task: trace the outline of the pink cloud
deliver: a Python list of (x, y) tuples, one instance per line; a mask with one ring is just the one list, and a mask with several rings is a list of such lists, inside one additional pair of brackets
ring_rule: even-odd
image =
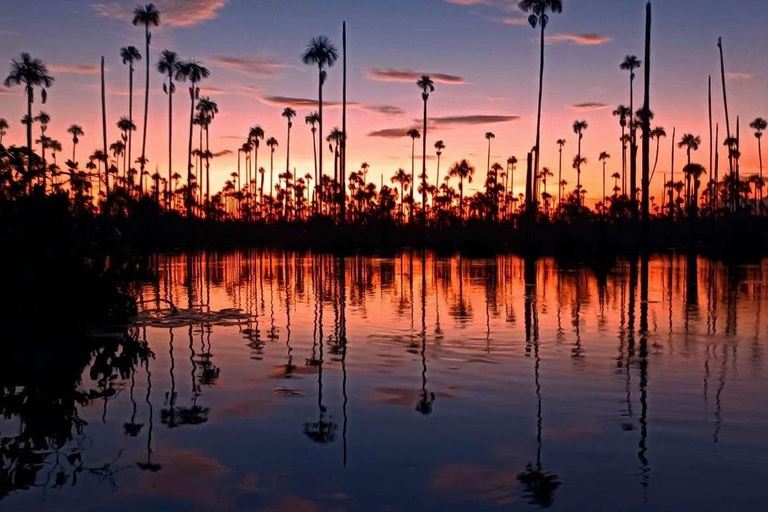
[(246, 58), (219, 56), (212, 59), (218, 65), (223, 68), (256, 77), (273, 77), (279, 74), (287, 66), (274, 60), (262, 58)]
[(367, 71), (366, 76), (369, 80), (388, 82), (404, 82), (406, 83), (415, 82), (423, 75), (429, 75), (434, 82), (450, 85), (463, 85), (465, 81), (463, 77), (441, 73), (433, 73), (418, 71), (412, 69), (392, 68), (383, 69), (377, 68), (372, 68)]
[[(219, 10), (226, 6), (229, 0), (155, 0), (154, 2), (161, 14), (161, 24), (173, 27), (189, 27), (216, 18)], [(115, 0), (104, 3), (95, 3), (91, 6), (100, 15), (111, 18), (127, 20), (132, 19), (132, 14), (137, 2), (133, 0)]]
[(88, 75), (97, 74), (100, 72), (100, 65), (94, 64), (52, 64), (47, 67), (53, 73), (64, 73)]
[(547, 38), (547, 42), (551, 44), (556, 44), (565, 43), (574, 44), (580, 46), (592, 46), (603, 45), (611, 41), (609, 37), (594, 33), (559, 33), (551, 35)]

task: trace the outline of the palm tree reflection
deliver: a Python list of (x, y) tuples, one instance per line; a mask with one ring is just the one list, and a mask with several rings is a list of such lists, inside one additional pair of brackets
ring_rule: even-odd
[(426, 323), (426, 263), (424, 250), (421, 254), (421, 328), (420, 334), (421, 342), (421, 348), (420, 352), (422, 365), (422, 385), (420, 398), (416, 406), (416, 410), (423, 415), (428, 415), (432, 413), (435, 400), (435, 394), (427, 391), (427, 372), (426, 349), (427, 328)]

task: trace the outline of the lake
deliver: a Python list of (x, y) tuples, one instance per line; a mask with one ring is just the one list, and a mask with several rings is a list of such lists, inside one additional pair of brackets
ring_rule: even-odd
[(529, 261), (513, 256), (473, 259), (412, 251), (389, 258), (325, 256), (252, 250), (222, 254), (158, 255), (150, 258), (157, 278), (138, 287), (140, 315), (123, 335), (96, 332), (75, 355), (62, 347), (47, 366), (20, 361), (5, 379), (0, 402), (0, 510), (262, 510), (277, 511), (504, 510), (743, 511), (768, 509), (768, 376), (764, 310), (768, 311), (768, 262), (732, 266), (696, 257), (664, 255), (622, 262), (603, 273), (579, 266), (561, 267), (552, 259)]

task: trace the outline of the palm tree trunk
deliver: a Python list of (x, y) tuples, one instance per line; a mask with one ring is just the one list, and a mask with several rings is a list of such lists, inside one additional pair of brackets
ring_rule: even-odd
[(290, 184), (290, 143), (291, 121), (289, 120), (288, 124), (287, 135), (286, 158), (286, 199), (285, 197), (286, 205), (286, 216), (289, 217), (289, 212), (288, 205), (289, 207)]
[(146, 70), (145, 93), (144, 115), (142, 145), (142, 154), (140, 166), (140, 172), (139, 177), (142, 195), (144, 192), (144, 173), (146, 161), (146, 146), (148, 119), (148, 105), (149, 97), (150, 75), (150, 54), (149, 50), (150, 42), (149, 26), (148, 23), (145, 27), (145, 52)]
[(206, 162), (206, 202), (210, 205), (210, 172), (209, 174), (210, 166), (210, 162), (209, 139), (209, 128), (207, 124), (205, 128), (206, 146), (205, 158)]
[[(545, 24), (539, 20), (541, 26), (540, 47), (540, 61), (539, 84), (538, 99), (537, 122), (537, 126), (535, 150), (535, 159), (533, 171), (534, 178), (538, 173), (540, 158), (540, 144), (541, 122), (541, 118), (543, 91), (544, 60), (545, 42)], [(538, 197), (536, 193), (536, 180), (534, 179), (532, 184), (532, 188), (531, 192), (534, 197)]]
[(101, 92), (102, 114), (102, 124), (103, 148), (105, 159), (105, 180), (106, 196), (108, 200), (110, 194), (109, 179), (108, 157), (107, 148), (107, 125), (106, 100), (104, 57), (102, 55), (101, 60)]
[(347, 44), (346, 23), (344, 20), (342, 35), (343, 67), (342, 98), (342, 135), (340, 159), (340, 170), (341, 174), (340, 187), (340, 222), (343, 223), (345, 219), (346, 201), (346, 153), (347, 135), (346, 116), (347, 108)]
[[(322, 67), (318, 65), (319, 72), (318, 91), (318, 116), (319, 118), (318, 123), (319, 127), (318, 140), (318, 149), (323, 143), (323, 98), (322, 94), (323, 86), (323, 72)], [(319, 160), (318, 158), (319, 168), (319, 181), (316, 181), (316, 186), (322, 187), (323, 166), (323, 152), (320, 148), (318, 151)], [(322, 215), (322, 188), (319, 188), (319, 210)]]
[(426, 196), (427, 192), (426, 169), (426, 158), (427, 136), (427, 110), (428, 98), (425, 93), (424, 97), (423, 130), (423, 150), (422, 189), (422, 215), (426, 222)]
[(643, 133), (642, 151), (643, 153), (641, 183), (642, 194), (641, 198), (642, 220), (647, 223), (649, 219), (650, 199), (650, 80), (651, 36), (651, 23), (652, 19), (651, 4), (649, 0), (646, 5), (645, 57), (644, 80), (644, 103), (643, 108), (644, 112), (642, 129)]
[(671, 172), (669, 192), (669, 214), (671, 218), (674, 214), (675, 209), (674, 206), (674, 200), (673, 193), (674, 187), (675, 157), (675, 144), (676, 128), (673, 128), (672, 141), (671, 164)]
[(192, 218), (192, 155), (193, 135), (194, 119), (195, 97), (195, 82), (192, 82), (190, 89), (191, 104), (190, 113), (189, 131), (188, 152), (187, 180), (186, 203), (186, 216)]
[(636, 128), (634, 108), (634, 71), (630, 70), (630, 165), (629, 188), (628, 196), (630, 200), (630, 206), (632, 217), (636, 218), (637, 212), (636, 195), (637, 161)]
[[(128, 132), (128, 138), (127, 142), (128, 146), (127, 154), (128, 166), (128, 170), (130, 170), (132, 163), (132, 142), (133, 122), (133, 81), (134, 71), (133, 60), (129, 64), (129, 114), (130, 126)], [(123, 178), (127, 178), (126, 174)]]
[(314, 165), (314, 185), (312, 194), (313, 200), (313, 212), (317, 213), (316, 202), (317, 204), (317, 197), (318, 175), (318, 161), (316, 135), (316, 130), (313, 125), (311, 130), (312, 134), (313, 149)]
[(32, 87), (28, 85), (27, 88), (27, 128), (27, 154), (28, 158), (27, 165), (29, 191), (31, 189), (31, 179), (33, 155), (32, 140), (32, 111), (33, 91)]
[[(726, 135), (729, 140), (731, 137), (728, 104), (727, 98), (726, 77), (725, 71), (722, 38), (718, 38), (718, 44), (721, 67), (721, 77), (723, 93), (724, 109), (726, 124)], [(735, 197), (735, 182), (732, 186), (731, 195), (731, 207), (734, 211), (736, 206)], [(733, 175), (734, 171), (733, 165), (733, 161), (729, 150), (728, 160), (730, 173)]]
[[(169, 129), (168, 152), (168, 183), (170, 188), (172, 176), (172, 152), (173, 130), (173, 104), (172, 100), (173, 92), (173, 80), (172, 75), (169, 71)], [(170, 194), (167, 194), (167, 209), (171, 210), (171, 199)]]

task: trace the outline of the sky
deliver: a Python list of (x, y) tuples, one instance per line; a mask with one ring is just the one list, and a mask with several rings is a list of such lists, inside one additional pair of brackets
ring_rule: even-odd
[[(237, 166), (236, 150), (245, 140), (249, 126), (260, 125), (280, 142), (274, 156), (276, 173), (285, 170), (286, 121), (279, 115), (287, 105), (299, 112), (291, 134), (291, 167), (301, 176), (313, 170), (312, 138), (303, 118), (317, 106), (317, 69), (302, 65), (300, 56), (311, 36), (327, 35), (340, 49), (342, 20), (348, 26), (348, 172), (368, 162), (370, 181), (387, 183), (399, 166), (410, 171), (411, 141), (402, 134), (409, 128), (420, 126), (423, 104), (414, 77), (425, 72), (433, 77), (436, 89), (429, 99), (428, 174), (435, 180), (434, 141), (444, 140), (441, 174), (454, 162), (465, 157), (478, 169), (473, 189), (484, 181), (487, 145), (484, 133), (494, 132), (490, 158), (503, 164), (513, 154), (521, 163), (514, 177), (515, 192), (524, 190), (524, 157), (534, 144), (539, 60), (538, 31), (532, 30), (512, 0), (156, 0), (162, 24), (152, 32), (148, 145), (149, 170), (167, 173), (168, 106), (160, 74), (153, 69), (163, 48), (173, 50), (183, 59), (195, 58), (211, 70), (211, 77), (201, 84), (201, 93), (217, 101), (220, 111), (211, 127), (211, 152), (224, 154), (211, 163), (212, 190), (220, 188)], [(672, 129), (702, 136), (703, 145), (693, 159), (709, 167), (707, 81), (712, 74), (715, 121), (724, 126), (717, 37), (724, 39), (731, 126), (740, 115), (742, 134), (742, 174), (758, 172), (758, 146), (748, 125), (755, 117), (768, 117), (768, 56), (759, 41), (768, 21), (768, 4), (762, 0), (654, 0), (651, 103), (656, 125), (665, 127), (669, 137), (663, 140), (658, 174), (668, 173)], [(581, 152), (589, 160), (581, 175), (589, 197), (599, 196), (602, 170), (597, 158), (602, 150), (611, 154), (607, 176), (621, 169), (620, 127), (612, 112), (618, 104), (629, 104), (629, 76), (618, 68), (625, 55), (634, 54), (643, 59), (645, 0), (564, 0), (563, 14), (552, 15), (547, 31), (542, 130), (542, 165), (558, 173), (558, 139), (565, 138), (563, 177), (572, 186), (577, 178), (569, 163), (576, 153), (576, 138), (571, 127), (575, 119), (588, 121)], [(110, 143), (120, 137), (114, 123), (128, 111), (128, 71), (119, 58), (120, 47), (134, 45), (144, 54), (143, 29), (129, 23), (135, 0), (30, 0), (5, 2), (0, 14), (0, 67), (24, 51), (45, 62), (56, 80), (46, 105), (34, 104), (52, 116), (48, 135), (61, 141), (67, 155), (72, 146), (65, 129), (74, 122), (85, 129), (78, 151), (90, 153), (101, 145), (100, 56), (106, 59)], [(12, 124), (5, 143), (25, 144), (20, 120), (26, 109), (22, 90), (0, 87), (0, 115)], [(174, 172), (182, 172), (186, 164), (189, 97), (182, 87), (174, 100)], [(135, 74), (134, 115), (140, 141), (145, 73), (143, 59)], [(341, 61), (329, 71), (323, 99), (334, 104), (341, 99)], [(324, 131), (341, 124), (341, 108), (329, 104), (325, 110)], [(635, 86), (636, 106), (643, 100), (642, 69)], [(260, 152), (259, 165), (269, 170), (266, 148)], [(325, 171), (331, 173), (333, 160), (326, 146)], [(661, 179), (656, 177), (652, 187), (661, 187)]]

